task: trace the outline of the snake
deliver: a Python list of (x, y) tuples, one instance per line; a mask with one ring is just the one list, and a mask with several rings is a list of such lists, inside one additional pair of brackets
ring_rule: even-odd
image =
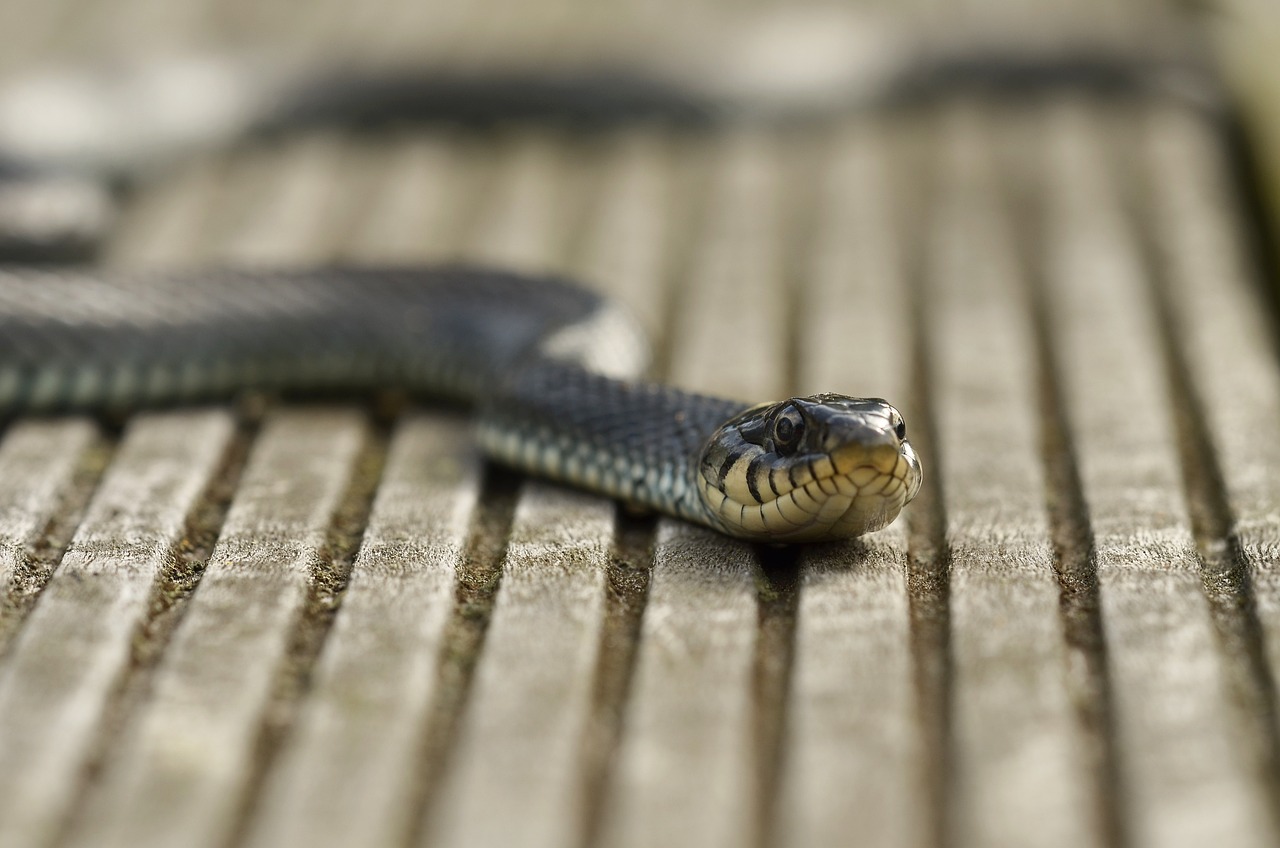
[(641, 378), (649, 355), (639, 324), (622, 305), (569, 280), (470, 265), (406, 267), (346, 267), (282, 270), (211, 269), (181, 273), (130, 274), (94, 269), (0, 268), (0, 417), (213, 402), (249, 390), (289, 392), (365, 392), (385, 388), (466, 402), (473, 408), (477, 444), (486, 456), (520, 471), (613, 498), (638, 509), (673, 516), (743, 540), (775, 544), (846, 539), (885, 527), (921, 489), (921, 467), (899, 411), (883, 399), (824, 394), (753, 404), (700, 394)]
[(214, 268), (176, 273), (129, 274), (83, 265), (38, 269), (31, 262), (86, 260), (107, 235), (124, 189), (145, 180), (163, 163), (299, 127), (338, 126), (348, 129), (408, 120), (490, 125), (525, 120), (569, 126), (575, 132), (633, 122), (688, 128), (813, 118), (815, 108), (837, 118), (870, 103), (904, 105), (970, 92), (1015, 96), (1062, 87), (1106, 94), (1164, 92), (1173, 66), (1091, 52), (1030, 57), (988, 48), (920, 61), (900, 49), (883, 69), (842, 67), (858, 51), (836, 50), (835, 87), (810, 79), (808, 93), (767, 84), (768, 93), (714, 86), (719, 75), (594, 66), (565, 71), (431, 72), (281, 67), (237, 57), (194, 57), (115, 68), (69, 68), (0, 86), (0, 422), (26, 415), (111, 412), (230, 399), (243, 392), (367, 392), (389, 388), (470, 404), (479, 448), (497, 463), (746, 540), (774, 544), (847, 539), (886, 527), (920, 491), (923, 473), (900, 412), (886, 400), (827, 393), (755, 404), (700, 394), (645, 379), (648, 348), (638, 324), (621, 305), (567, 279), (480, 266), (342, 267), (284, 270)]

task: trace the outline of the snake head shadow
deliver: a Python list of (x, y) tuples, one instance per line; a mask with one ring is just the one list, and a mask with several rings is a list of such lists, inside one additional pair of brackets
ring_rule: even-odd
[(906, 437), (906, 425), (898, 411), (882, 399), (821, 394), (751, 407), (722, 425), (705, 445), (699, 463), (698, 484), (707, 510), (726, 533), (749, 540), (777, 543), (848, 539), (887, 526), (919, 491), (923, 475), (918, 458)]

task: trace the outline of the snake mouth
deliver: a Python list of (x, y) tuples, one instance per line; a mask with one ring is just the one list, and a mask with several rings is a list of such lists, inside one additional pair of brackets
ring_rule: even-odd
[(844, 539), (881, 529), (893, 521), (905, 505), (919, 492), (922, 476), (918, 457), (908, 441), (895, 439), (872, 445), (860, 444), (844, 445), (829, 453), (799, 457), (790, 462), (778, 462), (767, 468), (757, 467), (745, 456), (739, 474), (729, 474), (723, 488), (718, 488), (708, 480), (701, 481), (705, 500), (715, 511), (726, 531), (741, 538), (778, 543)]
[(810, 478), (806, 480), (799, 474), (798, 485), (762, 505), (764, 515), (770, 506), (786, 524), (774, 524), (769, 532), (773, 540), (783, 542), (849, 538), (882, 529), (893, 521), (904, 507), (919, 491), (921, 476), (918, 458), (909, 442), (902, 440), (899, 445), (883, 445), (868, 449), (861, 445), (850, 445), (809, 462)]

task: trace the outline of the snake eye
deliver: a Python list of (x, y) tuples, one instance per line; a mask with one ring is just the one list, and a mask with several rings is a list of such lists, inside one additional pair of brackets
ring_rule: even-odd
[(906, 438), (906, 426), (905, 421), (895, 408), (889, 407), (888, 412), (889, 422), (892, 427), (895, 434), (900, 441)]
[(793, 407), (789, 407), (774, 420), (772, 438), (775, 450), (782, 455), (790, 454), (797, 448), (804, 434), (805, 425), (802, 415)]

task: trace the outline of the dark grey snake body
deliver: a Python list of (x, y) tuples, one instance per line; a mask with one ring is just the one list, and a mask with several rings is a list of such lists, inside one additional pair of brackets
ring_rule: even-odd
[[(733, 470), (746, 453), (733, 422), (762, 412), (743, 403), (704, 396), (636, 379), (646, 357), (638, 329), (614, 303), (564, 281), (480, 268), (444, 266), (406, 269), (335, 268), (288, 272), (216, 270), (188, 275), (113, 275), (99, 271), (0, 271), (0, 416), (222, 400), (242, 390), (365, 391), (382, 387), (461, 399), (474, 405), (479, 443), (488, 455), (517, 468), (746, 538), (780, 540), (811, 538), (806, 526), (764, 521), (764, 501), (749, 462)], [(893, 486), (871, 506), (850, 495), (839, 513), (857, 516), (851, 527), (860, 533), (889, 521), (917, 487), (918, 468), (906, 442), (891, 432), (892, 454), (882, 478)], [(760, 503), (760, 519), (723, 505), (746, 487)], [(829, 476), (810, 474), (814, 495)]]

